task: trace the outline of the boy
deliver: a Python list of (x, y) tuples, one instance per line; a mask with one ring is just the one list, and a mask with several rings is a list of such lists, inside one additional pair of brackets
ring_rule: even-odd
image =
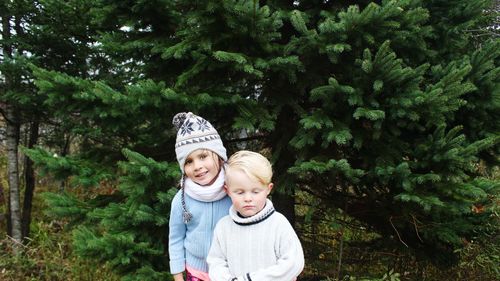
[(288, 281), (295, 280), (304, 268), (304, 257), (301, 244), (291, 225), (286, 218), (275, 210), (271, 201), (267, 198), (273, 186), (271, 182), (272, 174), (272, 168), (270, 163), (265, 157), (258, 153), (247, 151), (239, 151), (230, 157), (226, 171), (226, 183), (225, 188), (233, 204), (229, 211), (229, 215), (221, 219), (217, 224), (214, 231), (214, 236), (207, 260), (209, 267), (209, 274), (211, 281), (266, 281), (271, 280)]

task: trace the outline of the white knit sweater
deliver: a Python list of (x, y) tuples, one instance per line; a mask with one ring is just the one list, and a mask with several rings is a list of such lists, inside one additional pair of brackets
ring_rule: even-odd
[(295, 279), (302, 271), (304, 267), (304, 258), (302, 246), (294, 230), (286, 218), (275, 210), (270, 200), (267, 200), (265, 208), (252, 217), (244, 218), (239, 216), (232, 206), (228, 215), (218, 222), (214, 231), (214, 238), (207, 259), (209, 267), (209, 274), (211, 281), (228, 281), (232, 280), (245, 281), (290, 281)]

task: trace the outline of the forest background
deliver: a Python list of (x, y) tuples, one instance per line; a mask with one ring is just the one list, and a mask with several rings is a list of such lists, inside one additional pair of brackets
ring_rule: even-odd
[(208, 119), (218, 129), (230, 154), (244, 148), (262, 152), (273, 161), (275, 188), (271, 197), (277, 208), (294, 224), (306, 253), (306, 268), (298, 280), (500, 280), (498, 134), (500, 127), (499, 2), (479, 0), (322, 1), (70, 0), (1, 0), (0, 131), (0, 280), (169, 280), (167, 245), (170, 200), (177, 189), (180, 176), (174, 153), (175, 132), (170, 123), (176, 112), (191, 111)]

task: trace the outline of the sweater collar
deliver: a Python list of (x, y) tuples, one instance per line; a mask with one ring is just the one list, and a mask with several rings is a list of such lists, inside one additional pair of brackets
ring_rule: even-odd
[(265, 220), (272, 215), (275, 211), (274, 207), (272, 203), (269, 199), (266, 199), (266, 203), (263, 209), (256, 214), (252, 216), (248, 217), (244, 217), (240, 216), (238, 212), (235, 209), (233, 204), (230, 208), (229, 213), (229, 214), (231, 218), (236, 224), (241, 225), (249, 225), (256, 224)]

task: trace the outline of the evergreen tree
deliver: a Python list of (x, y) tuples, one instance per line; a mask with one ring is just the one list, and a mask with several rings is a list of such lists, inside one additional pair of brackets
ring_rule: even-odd
[[(371, 3), (363, 7), (352, 6), (345, 10), (319, 20), (308, 41), (292, 44), (301, 57), (310, 53), (308, 46), (317, 44), (324, 47), (323, 59), (310, 60), (323, 70), (322, 82), (310, 85), (312, 89), (306, 93), (300, 121), (301, 127), (291, 141), (300, 156), (291, 172), (306, 180), (308, 190), (345, 211), (355, 218), (366, 223), (385, 237), (392, 237), (399, 243), (442, 263), (453, 262), (453, 250), (482, 231), (479, 221), (488, 219), (488, 213), (472, 214), (474, 204), (492, 204), (487, 194), (493, 194), (499, 183), (480, 177), (477, 168), (479, 152), (498, 148), (498, 121), (481, 130), (472, 123), (464, 120), (476, 118), (469, 108), (485, 109), (484, 100), (498, 112), (498, 91), (475, 83), (470, 77), (484, 74), (485, 84), (498, 85), (498, 40), (484, 43), (481, 49), (475, 50), (467, 30), (477, 22), (488, 2), (459, 1), (445, 4), (462, 8), (443, 9), (439, 1), (421, 3), (417, 1), (385, 1), (380, 5)], [(471, 57), (482, 58), (482, 69), (472, 66)], [(301, 18), (305, 20), (313, 17), (306, 12)], [(451, 24), (454, 32), (443, 34)], [(499, 113), (486, 117), (487, 113), (483, 116), (486, 122)]]
[[(141, 13), (145, 11), (153, 12), (152, 19), (163, 18), (155, 14), (158, 10), (153, 2), (149, 7), (131, 6), (128, 14), (133, 18), (136, 10), (143, 20), (136, 25), (126, 25), (118, 35), (112, 32), (103, 36), (103, 49), (119, 55), (113, 56), (113, 60), (120, 61), (130, 53), (132, 62), (139, 65), (138, 69), (123, 74), (123, 83), (135, 83), (130, 85), (113, 88), (101, 82), (93, 82), (35, 68), (40, 94), (49, 96), (46, 103), (54, 110), (54, 115), (62, 117), (69, 112), (74, 112), (71, 117), (80, 116), (65, 124), (74, 125), (72, 132), (83, 140), (81, 153), (63, 157), (55, 157), (52, 153), (36, 150), (28, 152), (37, 163), (44, 163), (44, 168), (59, 178), (72, 176), (74, 185), (91, 185), (96, 186), (104, 181), (113, 181), (115, 178), (113, 162), (122, 159), (118, 154), (124, 146), (149, 156), (154, 156), (156, 160), (175, 159), (173, 147), (175, 132), (169, 129), (171, 117), (180, 110), (204, 111), (224, 117), (222, 106), (231, 106), (230, 83), (227, 81), (220, 85), (214, 84), (217, 91), (222, 89), (221, 98), (204, 92), (198, 93), (201, 86), (194, 88), (190, 85), (175, 85), (178, 73), (160, 78), (160, 81), (144, 80), (137, 81), (133, 76), (142, 71), (157, 80), (156, 76), (162, 75), (162, 68), (177, 71), (175, 66), (182, 65), (174, 59), (165, 66), (155, 61), (155, 57), (163, 62), (157, 50), (152, 50), (152, 54), (135, 54), (134, 45), (148, 45), (152, 32), (159, 42), (173, 36), (162, 30), (163, 22), (148, 28), (149, 19)], [(106, 260), (127, 279), (142, 280), (159, 280), (168, 271), (166, 251), (167, 234), (166, 220), (148, 228), (152, 231), (145, 232), (144, 227), (133, 227), (129, 219), (120, 219), (122, 227), (118, 229), (116, 224), (105, 225), (104, 218), (116, 217), (116, 208), (128, 209), (135, 199), (121, 188), (110, 198), (99, 200), (78, 201), (69, 194), (47, 196), (55, 214), (73, 218), (75, 222), (92, 221), (86, 229), (80, 228), (75, 235), (75, 245), (80, 254), (100, 260)], [(161, 175), (163, 184), (156, 187), (167, 191), (169, 186), (176, 186), (172, 180), (180, 177), (176, 168), (172, 176)], [(104, 24), (119, 27), (123, 26), (108, 22), (101, 13), (121, 7), (112, 5), (109, 9), (102, 7), (96, 16)], [(167, 216), (169, 203), (164, 200), (158, 204), (165, 210), (162, 214)], [(144, 180), (135, 183), (147, 190), (152, 190)], [(159, 237), (158, 241), (165, 244), (150, 244), (151, 237)], [(100, 212), (101, 224), (96, 224), (97, 218), (92, 218)], [(117, 243), (127, 237), (129, 245)], [(138, 43), (137, 37), (145, 37), (144, 42)], [(184, 63), (189, 70), (193, 62)], [(110, 251), (109, 255), (102, 256), (103, 251)], [(232, 119), (226, 119), (224, 124), (230, 124)], [(141, 195), (145, 197), (153, 195), (148, 192)], [(215, 71), (211, 74), (214, 78), (219, 75)], [(149, 219), (150, 213), (144, 213), (145, 218)], [(128, 43), (117, 44), (120, 39)], [(150, 168), (146, 166), (132, 171)], [(148, 69), (157, 69), (149, 74)], [(156, 176), (148, 180), (158, 180)], [(143, 61), (149, 62), (141, 67)], [(151, 270), (158, 271), (152, 275)], [(145, 260), (144, 255), (150, 256)], [(113, 38), (114, 42), (107, 42)], [(208, 81), (202, 83), (209, 85)]]
[[(167, 245), (168, 217), (164, 215), (169, 213), (170, 202), (175, 194), (175, 190), (165, 188), (173, 180), (178, 179), (179, 175), (177, 165), (160, 164), (150, 158), (147, 159), (139, 154), (124, 149), (128, 162), (119, 163), (124, 173), (117, 191), (128, 200), (123, 203), (111, 203), (104, 208), (91, 209), (87, 215), (88, 220), (86, 224), (80, 225), (74, 233), (75, 241), (75, 251), (81, 255), (96, 257), (98, 262), (106, 262), (124, 275), (124, 280), (166, 280), (168, 276), (167, 271), (157, 269), (168, 268), (168, 259), (165, 255), (165, 245)], [(98, 223), (106, 232), (96, 233), (90, 223)], [(135, 273), (127, 277), (131, 272)]]
[[(57, 1), (53, 0), (25, 1), (2, 1), (2, 38), (1, 43), (3, 54), (0, 69), (2, 75), (0, 101), (2, 105), (0, 111), (8, 120), (7, 125), (9, 133), (9, 177), (13, 194), (10, 198), (11, 205), (16, 207), (10, 211), (18, 217), (9, 232), (16, 231), (16, 240), (28, 237), (31, 219), (31, 208), (35, 187), (35, 177), (32, 161), (20, 153), (18, 145), (30, 148), (41, 142), (50, 145), (55, 149), (60, 148), (64, 152), (65, 139), (64, 122), (47, 109), (44, 103), (46, 96), (38, 95), (29, 68), (30, 64), (82, 77), (93, 77), (95, 69), (106, 70), (105, 65), (98, 63), (98, 56), (92, 48), (92, 35), (98, 31), (89, 27), (88, 9), (92, 6), (93, 1)], [(53, 133), (50, 137), (46, 134), (39, 135), (40, 127)], [(18, 181), (21, 173), (17, 171), (23, 171), (24, 181)], [(24, 188), (15, 182), (24, 183)], [(18, 159), (25, 160), (18, 164)]]
[[(119, 189), (111, 195), (104, 194), (96, 199), (80, 200), (69, 195), (47, 196), (56, 214), (74, 217), (82, 226), (75, 231), (75, 246), (82, 255), (107, 261), (128, 280), (158, 280), (166, 276), (166, 245), (169, 199), (178, 179), (173, 148), (175, 133), (170, 128), (170, 118), (179, 111), (192, 111), (211, 119), (231, 151), (247, 146), (268, 152), (274, 164), (276, 185), (291, 200), (295, 189), (305, 190), (332, 208), (339, 208), (379, 233), (383, 241), (394, 242), (392, 247), (409, 247), (415, 254), (444, 263), (454, 262), (454, 250), (462, 247), (464, 241), (480, 236), (499, 182), (482, 177), (478, 168), (483, 159), (487, 168), (498, 160), (499, 41), (474, 39), (470, 31), (484, 23), (482, 14), (492, 1), (359, 1), (354, 5), (344, 1), (124, 1), (103, 0), (95, 2), (94, 21), (102, 32), (99, 38), (100, 49), (113, 67), (99, 82), (34, 68), (39, 91), (54, 114), (64, 120), (68, 130), (79, 142), (81, 149), (66, 157), (56, 157), (44, 150), (31, 150), (30, 156), (48, 171), (65, 178), (71, 177), (75, 185), (102, 186), (105, 181), (120, 181)], [(117, 167), (123, 147), (128, 161)]]

